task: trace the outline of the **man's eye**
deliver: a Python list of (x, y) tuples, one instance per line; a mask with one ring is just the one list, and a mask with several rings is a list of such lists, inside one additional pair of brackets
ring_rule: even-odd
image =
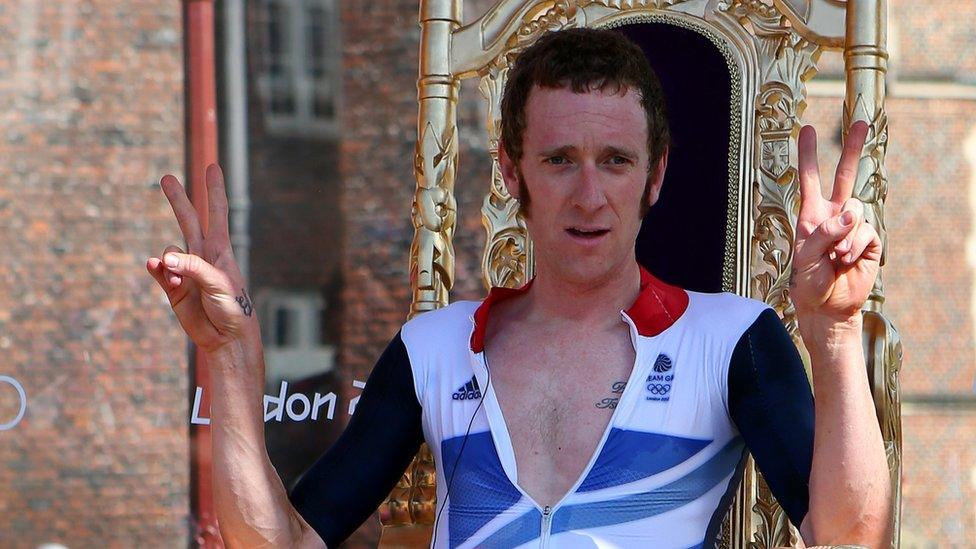
[(559, 156), (554, 156), (546, 159), (547, 162), (552, 165), (562, 165), (566, 163), (565, 157)]
[(630, 159), (626, 157), (620, 155), (616, 155), (610, 158), (610, 163), (618, 165), (622, 165), (630, 163)]

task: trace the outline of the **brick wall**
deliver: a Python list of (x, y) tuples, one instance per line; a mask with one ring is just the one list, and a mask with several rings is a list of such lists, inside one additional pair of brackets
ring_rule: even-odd
[[(0, 433), (0, 547), (32, 547), (54, 540), (75, 547), (182, 545), (187, 541), (189, 504), (187, 398), (187, 364), (183, 337), (164, 296), (144, 269), (145, 259), (179, 240), (179, 230), (157, 183), (162, 172), (180, 172), (183, 165), (183, 96), (180, 3), (167, 0), (31, 2), (0, 0), (0, 188), (0, 243), (5, 259), (0, 267), (0, 372), (15, 377), (25, 388), (29, 402), (25, 418), (15, 428)], [(19, 400), (9, 385), (0, 385), (0, 422), (12, 418)]]
[(937, 547), (972, 547), (976, 536), (976, 451), (976, 416), (973, 411), (919, 407), (907, 405), (903, 417), (904, 451), (902, 547), (906, 549)]
[(949, 0), (933, 3), (905, 0), (889, 0), (889, 21), (893, 22), (891, 40), (899, 78), (940, 80), (955, 79), (972, 83), (976, 77), (976, 61), (972, 54), (976, 47), (976, 36), (972, 31), (976, 21), (976, 11), (971, 1), (963, 0)]
[(256, 288), (268, 286), (304, 286), (325, 287), (335, 284), (338, 271), (341, 223), (337, 215), (329, 215), (337, 210), (338, 194), (337, 154), (335, 143), (295, 138), (277, 138), (252, 131), (250, 174), (251, 225), (249, 229), (253, 251), (250, 259), (252, 287)]

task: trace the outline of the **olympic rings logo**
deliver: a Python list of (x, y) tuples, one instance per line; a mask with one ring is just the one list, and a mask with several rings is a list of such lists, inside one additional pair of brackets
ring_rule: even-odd
[(665, 395), (669, 394), (671, 388), (671, 384), (662, 384), (649, 383), (647, 386), (647, 390), (653, 395)]
[(23, 387), (15, 378), (5, 375), (0, 375), (0, 381), (12, 385), (19, 395), (20, 403), (20, 407), (16, 416), (12, 421), (5, 423), (0, 423), (0, 431), (8, 430), (13, 428), (21, 421), (25, 414), (27, 405), (27, 400), (26, 393)]

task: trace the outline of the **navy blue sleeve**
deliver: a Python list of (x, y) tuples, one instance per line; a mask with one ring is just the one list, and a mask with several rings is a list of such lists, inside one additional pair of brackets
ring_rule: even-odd
[(388, 345), (369, 376), (350, 422), (333, 446), (314, 463), (298, 480), (289, 494), (289, 499), (297, 511), (330, 547), (336, 547), (359, 527), (376, 509), (396, 484), (423, 442), (421, 408), (415, 393), (411, 369), (405, 347), (398, 333)]
[(809, 501), (809, 480), (812, 462), (814, 427), (814, 402), (809, 382), (797, 349), (775, 311), (766, 308), (740, 338), (733, 352), (729, 370), (729, 411), (758, 467), (775, 497), (794, 525), (799, 526), (808, 511)]

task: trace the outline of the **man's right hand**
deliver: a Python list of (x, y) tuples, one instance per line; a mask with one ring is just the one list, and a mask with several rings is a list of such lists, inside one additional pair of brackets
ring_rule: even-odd
[(149, 272), (165, 292), (183, 329), (195, 344), (205, 352), (212, 352), (231, 342), (242, 339), (246, 328), (257, 326), (250, 297), (245, 290), (243, 277), (234, 257), (228, 233), (228, 204), (222, 172), (215, 163), (206, 169), (206, 184), (209, 202), (209, 224), (206, 236), (202, 230), (200, 220), (183, 187), (175, 176), (167, 175), (161, 179), (160, 185), (172, 207), (188, 248), (187, 253), (175, 245), (166, 246), (160, 257), (149, 257), (146, 266)]
[[(293, 507), (266, 450), (260, 396), (264, 385), (264, 366), (258, 323), (239, 268), (233, 255), (228, 232), (228, 203), (222, 173), (217, 165), (210, 165), (205, 172), (209, 204), (209, 226), (205, 237), (200, 219), (177, 178), (171, 175), (163, 176), (160, 184), (173, 209), (188, 248), (187, 253), (174, 245), (167, 246), (159, 256), (147, 259), (147, 270), (164, 290), (183, 329), (197, 346), (207, 354), (207, 365), (215, 366), (211, 380), (214, 391), (211, 426), (214, 502), (222, 539), (228, 547), (325, 547), (325, 543)], [(243, 369), (233, 375), (225, 375), (231, 367)]]

